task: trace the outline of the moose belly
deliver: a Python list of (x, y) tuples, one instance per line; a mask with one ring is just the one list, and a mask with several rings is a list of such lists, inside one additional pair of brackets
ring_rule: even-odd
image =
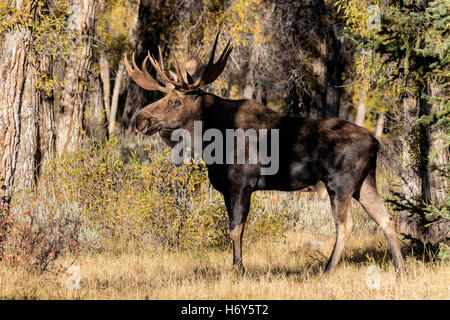
[(275, 175), (261, 175), (258, 179), (258, 189), (265, 190), (270, 190), (291, 191), (300, 190), (315, 184), (320, 180), (321, 176), (320, 170), (311, 162), (304, 162), (294, 162), (286, 165), (280, 164), (280, 167), (278, 171)]

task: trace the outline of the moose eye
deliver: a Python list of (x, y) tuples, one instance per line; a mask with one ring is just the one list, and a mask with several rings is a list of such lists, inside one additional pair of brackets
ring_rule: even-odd
[(177, 100), (173, 101), (170, 103), (173, 108), (177, 108), (181, 105), (181, 101), (180, 100)]

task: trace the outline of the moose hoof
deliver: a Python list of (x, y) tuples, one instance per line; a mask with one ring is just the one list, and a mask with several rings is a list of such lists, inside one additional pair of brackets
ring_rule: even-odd
[(233, 265), (233, 271), (236, 275), (241, 276), (243, 276), (245, 273), (245, 267), (244, 269), (243, 265)]

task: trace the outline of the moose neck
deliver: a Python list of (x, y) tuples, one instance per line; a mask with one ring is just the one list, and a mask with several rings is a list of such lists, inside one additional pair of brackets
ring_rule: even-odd
[(221, 130), (226, 129), (233, 129), (240, 128), (245, 130), (251, 128), (255, 129), (262, 128), (276, 128), (282, 115), (255, 101), (246, 99), (236, 100), (225, 99), (212, 94), (202, 92), (197, 98), (200, 116), (199, 120), (203, 122), (203, 130), (214, 128)]

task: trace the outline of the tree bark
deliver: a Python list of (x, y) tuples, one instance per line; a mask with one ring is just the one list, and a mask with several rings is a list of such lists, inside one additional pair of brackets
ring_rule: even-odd
[(14, 187), (16, 191), (23, 190), (30, 190), (35, 183), (36, 173), (36, 159), (38, 131), (37, 119), (38, 115), (37, 101), (38, 97), (36, 87), (36, 71), (30, 62), (27, 66), (25, 73), (26, 77), (23, 90), (20, 112), (20, 133), (19, 131), (20, 140), (17, 158), (18, 159), (14, 179)]
[(313, 15), (317, 21), (318, 29), (315, 42), (316, 44), (316, 54), (312, 67), (316, 79), (311, 96), (310, 118), (325, 118), (338, 117), (339, 115), (342, 86), (343, 61), (342, 60), (341, 45), (338, 39), (338, 27), (327, 19), (327, 10), (330, 10), (323, 0), (314, 0), (310, 2), (314, 8), (315, 14)]
[[(38, 148), (36, 157), (36, 161), (38, 165), (37, 170), (37, 181), (40, 175), (54, 158), (55, 152), (56, 151), (55, 144), (56, 138), (55, 133), (56, 124), (55, 126), (54, 107), (54, 99), (53, 94), (47, 96), (42, 90), (39, 94), (37, 103), (38, 113), (38, 130), (37, 134)], [(39, 63), (39, 71), (44, 74), (51, 75), (53, 74), (53, 65), (54, 61), (48, 56), (42, 56)]]
[(283, 112), (298, 115), (300, 115), (301, 112), (300, 107), (300, 97), (297, 91), (296, 79), (294, 74), (292, 73), (291, 73), (287, 81), (286, 87), (285, 91), (287, 92), (287, 96), (284, 99)]
[(92, 76), (90, 80), (89, 100), (88, 100), (87, 104), (89, 107), (85, 113), (84, 126), (86, 129), (86, 133), (89, 137), (102, 140), (107, 136), (107, 120), (105, 114), (104, 101), (104, 97), (102, 88), (101, 81), (98, 76)]
[(97, 3), (97, 0), (74, 0), (69, 9), (71, 12), (68, 22), (68, 26), (72, 32), (76, 33), (74, 44), (75, 48), (73, 52), (69, 57), (64, 70), (64, 75), (63, 86), (59, 103), (59, 109), (57, 115), (57, 127), (56, 150), (59, 155), (61, 155), (75, 151), (81, 145), (83, 125), (83, 119), (84, 105), (86, 101), (86, 84), (89, 83), (90, 68), (92, 60), (92, 48), (94, 27)]
[[(32, 136), (35, 129), (35, 104), (33, 104), (33, 92), (24, 92), (25, 87), (34, 92), (33, 84), (34, 76), (27, 73), (31, 67), (28, 62), (32, 38), (32, 30), (20, 24), (6, 32), (2, 42), (0, 65), (0, 142), (0, 198), (0, 259), (2, 254), (2, 245), (6, 238), (7, 230), (7, 216), (9, 215), (10, 203), (18, 179), (31, 179), (27, 181), (21, 181), (21, 185), (32, 185), (34, 178), (29, 175), (30, 170), (34, 173), (33, 164), (35, 153), (27, 154), (27, 150), (35, 148), (35, 140)], [(37, 5), (37, 1), (16, 1), (16, 9), (26, 17), (34, 15)]]
[(247, 66), (247, 74), (244, 86), (243, 97), (247, 99), (256, 99), (257, 93), (255, 73), (255, 67), (257, 66), (258, 54), (259, 49), (257, 44), (253, 44), (251, 49), (250, 50), (250, 57)]

